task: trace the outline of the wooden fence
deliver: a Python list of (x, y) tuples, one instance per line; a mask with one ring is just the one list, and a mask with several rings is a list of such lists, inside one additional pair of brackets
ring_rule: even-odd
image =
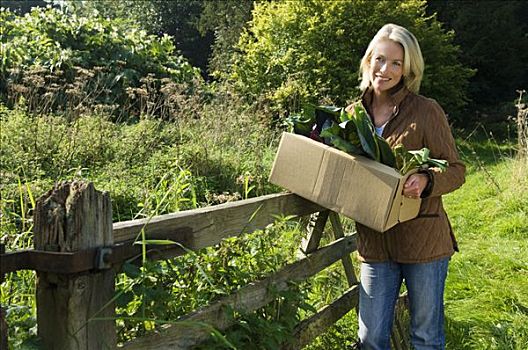
[[(34, 250), (5, 253), (1, 252), (1, 279), (6, 273), (24, 269), (37, 270), (37, 312), (38, 334), (45, 349), (116, 349), (115, 307), (111, 301), (115, 294), (115, 278), (124, 261), (141, 253), (141, 247), (134, 243), (143, 231), (146, 239), (166, 239), (179, 243), (175, 245), (159, 246), (148, 250), (149, 259), (164, 259), (186, 254), (186, 249), (195, 250), (216, 245), (223, 239), (259, 230), (274, 222), (277, 215), (291, 215), (306, 219), (307, 234), (300, 249), (305, 255), (299, 260), (285, 266), (279, 271), (265, 278), (241, 287), (237, 291), (177, 320), (205, 323), (222, 332), (236, 322), (224, 313), (226, 305), (238, 311), (250, 312), (266, 305), (274, 299), (269, 287), (276, 291), (287, 290), (289, 281), (302, 281), (340, 260), (344, 267), (349, 286), (342, 296), (298, 324), (294, 330), (294, 343), (284, 344), (283, 349), (300, 349), (358, 305), (358, 283), (350, 255), (356, 248), (355, 234), (345, 235), (338, 215), (293, 194), (276, 194), (208, 207), (169, 214), (146, 219), (112, 223), (111, 203), (108, 194), (97, 191), (91, 183), (66, 182), (57, 185), (37, 201), (34, 217)], [(176, 322), (163, 328), (161, 332), (135, 339), (122, 345), (122, 349), (187, 349), (199, 344), (209, 337), (210, 330), (205, 327), (188, 327), (189, 322)], [(393, 347), (407, 350), (408, 346), (398, 317), (393, 334)], [(331, 223), (335, 237), (334, 242), (320, 248), (320, 241), (328, 219)], [(7, 326), (3, 315), (0, 320), (2, 335), (2, 349), (7, 347)]]

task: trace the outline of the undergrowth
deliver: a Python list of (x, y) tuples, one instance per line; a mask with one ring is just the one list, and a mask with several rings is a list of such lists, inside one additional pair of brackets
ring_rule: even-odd
[[(255, 120), (254, 110), (236, 101), (226, 91), (218, 91), (216, 103), (203, 105), (191, 117), (168, 121), (143, 116), (135, 124), (121, 124), (113, 122), (103, 115), (90, 115), (70, 120), (52, 115), (41, 116), (28, 113), (23, 106), (13, 111), (2, 106), (0, 113), (2, 128), (0, 159), (2, 164), (1, 205), (1, 238), (8, 250), (32, 248), (32, 212), (37, 198), (48, 190), (57, 181), (75, 179), (94, 182), (96, 189), (110, 191), (113, 205), (114, 222), (206, 206), (275, 192), (277, 188), (266, 182), (279, 135)], [(516, 158), (516, 145), (508, 138), (494, 137), (498, 133), (480, 125), (474, 131), (458, 139), (461, 156), (468, 166), (467, 182), (461, 189), (445, 197), (445, 204), (458, 238), (461, 251), (452, 257), (446, 289), (446, 328), (449, 349), (528, 349), (528, 267), (526, 238), (528, 234), (528, 184), (526, 174), (528, 166), (525, 158)], [(140, 267), (128, 263), (118, 277), (116, 291), (118, 338), (122, 343), (159, 328), (161, 320), (174, 321), (180, 316), (220, 298), (253, 280), (264, 277), (297, 258), (297, 250), (303, 233), (298, 223), (287, 218), (262, 231), (226, 240), (219, 245), (170, 260), (145, 263)], [(323, 272), (276, 295), (275, 301), (253, 313), (236, 315), (241, 321), (222, 335), (218, 332), (203, 348), (247, 348), (276, 349), (280, 343), (287, 342), (296, 323), (337, 298), (348, 288), (341, 264), (335, 264)], [(38, 346), (35, 313), (35, 274), (27, 270), (8, 275), (1, 287), (1, 303), (7, 310), (10, 343), (13, 348)], [(354, 343), (357, 337), (357, 321), (355, 312), (351, 311), (310, 345), (308, 349), (341, 349)], [(331, 241), (331, 228), (328, 226), (322, 245)], [(353, 232), (353, 222), (345, 220), (345, 232)]]

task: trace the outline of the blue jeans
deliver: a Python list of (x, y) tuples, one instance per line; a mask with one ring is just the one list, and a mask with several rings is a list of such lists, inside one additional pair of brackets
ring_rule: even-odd
[(445, 258), (427, 263), (403, 264), (393, 262), (371, 263), (361, 263), (361, 283), (359, 303), (359, 334), (361, 349), (372, 350), (385, 350), (390, 349), (390, 337), (393, 320), (395, 304), (398, 297), (402, 281), (405, 280), (409, 297), (411, 321), (411, 342), (416, 350), (445, 349), (444, 318), (444, 310), (443, 295), (448, 266), (449, 258)]

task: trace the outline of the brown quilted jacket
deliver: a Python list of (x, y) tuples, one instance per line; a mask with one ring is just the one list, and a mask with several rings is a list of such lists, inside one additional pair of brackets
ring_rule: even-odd
[[(449, 162), (448, 170), (442, 173), (432, 168), (432, 186), (431, 191), (427, 197), (422, 199), (419, 215), (414, 219), (398, 224), (384, 233), (377, 232), (360, 224), (356, 224), (358, 235), (358, 251), (362, 260), (370, 262), (391, 261), (402, 263), (410, 263), (427, 262), (442, 258), (451, 256), (457, 248), (456, 241), (449, 220), (443, 207), (441, 196), (460, 187), (465, 182), (465, 165), (460, 161), (452, 134), (443, 110), (436, 101), (413, 93), (403, 87), (392, 94), (394, 109), (392, 115), (384, 129), (383, 136), (392, 147), (402, 143), (408, 150), (418, 150), (424, 147), (430, 148), (430, 158), (444, 159)], [(368, 112), (372, 98), (372, 92), (367, 90), (358, 103), (363, 103)], [(346, 108), (349, 112), (353, 110), (352, 105)]]

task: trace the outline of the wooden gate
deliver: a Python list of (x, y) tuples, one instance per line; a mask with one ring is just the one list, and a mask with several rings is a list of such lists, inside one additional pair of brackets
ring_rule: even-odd
[[(277, 215), (299, 217), (306, 225), (307, 233), (301, 247), (302, 257), (273, 274), (242, 287), (233, 293), (178, 319), (174, 324), (168, 325), (160, 332), (135, 339), (122, 345), (123, 349), (188, 349), (209, 338), (211, 326), (222, 332), (236, 322), (223, 312), (226, 306), (245, 312), (251, 312), (271, 302), (275, 296), (269, 292), (271, 287), (276, 291), (287, 290), (289, 281), (303, 281), (338, 261), (343, 264), (349, 287), (340, 297), (297, 325), (294, 330), (294, 342), (283, 346), (284, 349), (301, 349), (351, 310), (357, 308), (359, 286), (350, 255), (356, 249), (355, 234), (345, 234), (338, 215), (291, 193), (275, 194), (234, 202), (158, 216), (146, 219), (112, 223), (111, 203), (108, 194), (97, 191), (91, 183), (66, 182), (57, 185), (37, 201), (34, 217), (34, 250), (1, 253), (1, 275), (23, 269), (37, 270), (37, 312), (38, 334), (45, 349), (116, 349), (115, 309), (113, 302), (116, 275), (126, 260), (141, 253), (142, 247), (134, 243), (142, 235), (147, 239), (171, 240), (178, 243), (146, 250), (150, 259), (165, 259), (186, 254), (187, 250), (195, 250), (216, 245), (223, 239), (263, 229), (274, 222)], [(397, 317), (393, 334), (393, 346), (397, 349), (408, 349), (402, 326)], [(332, 226), (335, 241), (323, 247), (319, 245), (328, 219)], [(189, 322), (208, 325), (209, 327), (188, 327)], [(6, 326), (2, 330), (3, 343), (7, 346)], [(0, 326), (4, 325), (3, 317)]]

